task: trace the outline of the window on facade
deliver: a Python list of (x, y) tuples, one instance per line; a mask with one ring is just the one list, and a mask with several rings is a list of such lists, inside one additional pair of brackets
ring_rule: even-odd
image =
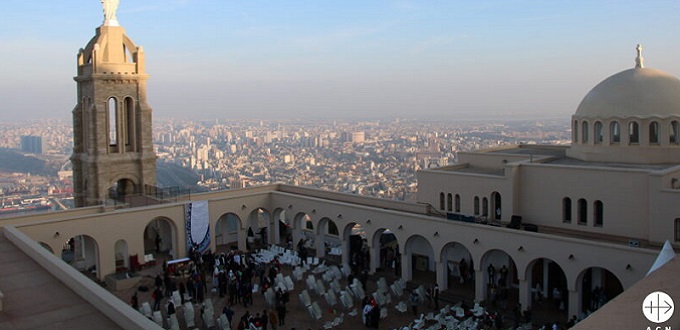
[(479, 197), (475, 196), (474, 199), (474, 215), (479, 215)]
[(594, 127), (594, 142), (597, 144), (599, 144), (603, 142), (603, 130), (602, 123), (598, 121), (599, 122), (595, 122)]
[(450, 192), (447, 196), (447, 211), (451, 212), (453, 209), (453, 197), (451, 193)]
[(112, 97), (108, 101), (108, 108), (109, 142), (110, 145), (117, 145), (118, 134), (117, 133), (117, 103), (116, 99)]
[(578, 122), (576, 121), (574, 121), (572, 128), (572, 143), (574, 143), (578, 142)]
[(676, 242), (680, 242), (680, 218), (676, 218), (674, 221), (674, 241)]
[(445, 196), (444, 192), (441, 192), (440, 195), (440, 209), (443, 210), (445, 209)]
[(603, 204), (601, 201), (598, 200), (594, 202), (594, 226), (598, 227), (602, 227), (604, 218), (603, 220), (604, 215)]
[(629, 122), (629, 143), (630, 143), (634, 144), (639, 143), (639, 126), (637, 122), (631, 121), (633, 122)]
[(610, 125), (610, 139), (611, 143), (619, 143), (620, 141), (620, 126), (618, 122), (617, 121), (613, 121)]
[(461, 195), (457, 194), (455, 196), (455, 212), (461, 212), (461, 203), (460, 196)]
[(570, 198), (566, 197), (564, 197), (562, 203), (562, 208), (563, 222), (567, 223), (571, 223), (572, 219), (572, 203)]
[(131, 145), (131, 139), (134, 135), (134, 101), (128, 96), (125, 100), (125, 122), (126, 126), (125, 133), (126, 131), (125, 138), (125, 145)]
[(485, 196), (482, 200), (482, 215), (486, 217), (488, 216), (488, 200)]
[(658, 122), (651, 122), (649, 126), (649, 140), (651, 144), (658, 144), (659, 142), (659, 126)]
[(588, 122), (584, 121), (583, 120), (582, 127), (582, 142), (584, 143), (588, 143), (589, 137), (589, 131)]
[(578, 208), (578, 224), (581, 225), (586, 225), (588, 216), (587, 209), (587, 201), (584, 199), (579, 199), (577, 204)]
[(669, 128), (669, 142), (672, 143), (676, 144), (680, 143), (680, 123), (677, 121), (672, 121)]

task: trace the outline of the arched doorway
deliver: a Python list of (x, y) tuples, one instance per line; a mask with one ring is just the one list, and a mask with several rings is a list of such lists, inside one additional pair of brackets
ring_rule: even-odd
[(121, 239), (121, 240), (116, 241), (114, 248), (114, 254), (115, 266), (116, 272), (120, 271), (124, 271), (129, 269), (128, 246), (126, 241)]
[[(324, 216), (319, 222), (316, 233), (317, 253), (318, 257), (324, 256), (337, 259), (341, 253), (341, 242), (337, 225), (334, 221)], [(333, 260), (337, 262), (339, 260)]]
[(172, 255), (173, 259), (177, 255), (176, 246), (176, 230), (174, 224), (168, 219), (160, 217), (161, 218), (156, 218), (149, 222), (145, 228), (144, 233), (144, 254), (153, 254), (157, 260), (160, 255)]
[(580, 312), (594, 312), (610, 300), (619, 295), (623, 291), (623, 287), (619, 279), (611, 272), (605, 268), (597, 267), (590, 267), (581, 272), (577, 280), (577, 287), (580, 297)]
[(366, 232), (362, 226), (354, 222), (350, 222), (343, 228), (343, 246), (342, 263), (349, 266), (353, 272), (357, 272), (364, 267), (364, 265), (368, 263), (364, 256), (364, 252), (366, 249), (367, 244), (366, 237)]
[(270, 235), (272, 239), (271, 244), (277, 244), (283, 246), (287, 248), (292, 248), (292, 224), (287, 217), (287, 212), (283, 209), (279, 208), (274, 211), (273, 216), (273, 223), (271, 224), (271, 228), (273, 232)]
[(238, 249), (239, 233), (241, 219), (235, 214), (231, 213), (224, 214), (217, 220), (215, 228), (215, 238), (216, 250), (219, 252), (226, 252), (233, 249)]
[(310, 216), (305, 213), (298, 213), (295, 218), (294, 223), (294, 233), (293, 238), (295, 243), (295, 247), (299, 255), (303, 260), (307, 257), (312, 257), (316, 255), (314, 225)]
[[(510, 255), (501, 250), (493, 249), (486, 252), (483, 256), (481, 260), (480, 270), (482, 274), (483, 283), (476, 283), (476, 285), (481, 285), (482, 289), (483, 299), (489, 302), (490, 306), (495, 306), (509, 308), (513, 308), (514, 304), (518, 301), (518, 285), (516, 264)], [(471, 265), (473, 270), (475, 265)]]
[(269, 240), (269, 235), (270, 215), (268, 211), (263, 208), (257, 208), (250, 213), (248, 221), (247, 237), (246, 244), (247, 242), (246, 248), (249, 250), (267, 245)]
[(436, 279), (435, 260), (434, 252), (428, 240), (419, 235), (414, 235), (408, 239), (405, 245), (404, 256), (405, 258), (407, 274), (403, 274), (404, 280), (410, 280), (417, 283), (435, 283)]
[[(548, 258), (538, 258), (528, 264), (526, 272), (526, 278), (529, 289), (531, 295), (530, 299), (533, 312), (537, 317), (540, 315), (561, 315), (561, 322), (566, 321), (568, 316), (568, 285), (564, 271), (559, 264)], [(554, 320), (540, 320), (543, 321), (556, 321)]]
[(472, 257), (470, 251), (463, 244), (456, 242), (450, 242), (443, 247), (441, 254), (441, 266), (445, 275), (445, 288), (468, 297), (468, 299), (474, 299), (475, 288), (474, 281), (474, 270), (472, 266)]
[(62, 260), (69, 264), (89, 277), (98, 279), (99, 265), (98, 245), (95, 239), (87, 235), (77, 235), (66, 241), (62, 248), (61, 256)]
[(135, 184), (132, 180), (125, 178), (116, 181), (113, 185), (109, 190), (110, 199), (120, 202), (126, 202), (126, 198), (135, 194), (138, 193), (137, 188)]
[(492, 218), (495, 220), (499, 220), (499, 222), (502, 218), (502, 209), (501, 196), (499, 192), (495, 191), (491, 193), (491, 200), (493, 213)]
[(371, 268), (375, 268), (375, 272), (387, 275), (398, 275), (401, 271), (401, 260), (399, 260), (401, 257), (399, 250), (399, 243), (395, 234), (389, 229), (381, 228), (374, 233), (371, 246), (372, 246), (371, 256), (372, 261)]

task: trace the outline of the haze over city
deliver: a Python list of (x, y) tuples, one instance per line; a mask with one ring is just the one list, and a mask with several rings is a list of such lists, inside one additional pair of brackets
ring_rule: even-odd
[[(145, 48), (149, 75), (149, 101), (157, 118), (331, 118), (430, 117), (451, 119), (540, 117), (569, 118), (585, 93), (606, 76), (634, 66), (635, 44), (642, 43), (646, 66), (660, 68), (673, 75), (680, 75), (680, 65), (675, 58), (680, 51), (680, 44), (668, 43), (680, 29), (680, 1), (574, 1), (557, 3), (537, 1), (373, 1), (286, 1), (149, 1), (121, 1), (118, 15), (121, 24), (137, 44)], [(92, 37), (103, 18), (89, 14), (102, 9), (99, 0), (29, 1), (3, 1), (3, 16), (0, 22), (0, 59), (3, 64), (0, 94), (4, 101), (2, 121), (41, 118), (69, 118), (75, 102), (76, 53)]]

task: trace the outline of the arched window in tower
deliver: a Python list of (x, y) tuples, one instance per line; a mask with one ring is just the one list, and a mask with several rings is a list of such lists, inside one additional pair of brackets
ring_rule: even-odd
[(114, 97), (110, 97), (108, 101), (108, 121), (109, 141), (109, 145), (114, 146), (118, 144), (118, 134), (117, 128), (118, 124), (117, 117), (117, 101)]
[(680, 242), (680, 218), (675, 218), (674, 221), (674, 241), (676, 242)]
[(611, 143), (619, 143), (621, 134), (620, 131), (620, 126), (618, 122), (617, 121), (613, 121), (610, 125), (610, 139)]
[(602, 227), (603, 225), (603, 216), (604, 218), (603, 203), (598, 200), (594, 202), (594, 226), (597, 227)]
[(603, 130), (602, 123), (598, 121), (596, 121), (594, 125), (594, 143), (597, 144), (601, 144), (603, 141)]
[(452, 212), (453, 208), (453, 195), (450, 193), (448, 193), (447, 198), (447, 211)]
[(589, 130), (588, 123), (587, 121), (583, 121), (582, 124), (582, 142), (584, 143), (588, 143), (589, 137)]
[(134, 144), (134, 133), (135, 129), (134, 122), (134, 100), (130, 97), (126, 97), (124, 102), (125, 110), (125, 127), (126, 125), (125, 134), (125, 145), (129, 147)]
[(640, 143), (639, 142), (639, 126), (637, 122), (633, 121), (632, 121), (630, 122), (629, 123), (629, 143), (634, 144)]
[(577, 143), (578, 141), (578, 121), (574, 121), (572, 127), (572, 143)]
[(479, 198), (480, 197), (476, 196), (474, 198), (474, 215), (479, 215)]
[(577, 203), (578, 213), (578, 224), (581, 225), (587, 225), (587, 221), (588, 216), (587, 209), (587, 201), (584, 199), (579, 199)]
[(650, 123), (649, 128), (649, 140), (650, 144), (658, 144), (659, 142), (659, 126), (658, 122), (654, 121)]
[(456, 193), (454, 202), (455, 208), (455, 212), (461, 212), (461, 202), (460, 195)]
[(571, 223), (572, 219), (572, 202), (570, 198), (569, 197), (565, 197), (562, 201), (562, 214), (563, 222), (567, 223)]
[(675, 144), (676, 144), (680, 143), (680, 123), (677, 121), (673, 121), (670, 123), (669, 132), (669, 142)]
[(445, 210), (445, 194), (444, 192), (440, 192), (440, 210)]

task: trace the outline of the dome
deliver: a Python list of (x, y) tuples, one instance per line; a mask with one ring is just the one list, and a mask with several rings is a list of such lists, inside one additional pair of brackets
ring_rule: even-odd
[(574, 116), (582, 118), (639, 117), (637, 118), (659, 117), (680, 116), (680, 79), (657, 69), (638, 67), (612, 75), (597, 85), (583, 98)]

